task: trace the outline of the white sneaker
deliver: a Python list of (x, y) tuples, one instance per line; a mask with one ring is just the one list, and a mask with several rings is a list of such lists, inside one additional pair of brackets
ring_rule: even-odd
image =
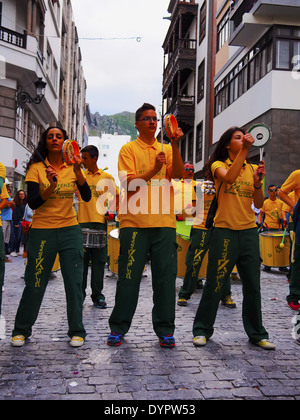
[(15, 335), (17, 336), (13, 336), (11, 340), (11, 345), (15, 347), (20, 347), (24, 345), (25, 343), (25, 336), (21, 335)]
[(207, 342), (207, 340), (205, 336), (196, 336), (195, 338), (194, 336), (193, 343), (196, 346), (202, 347), (200, 346), (205, 346)]
[(71, 347), (81, 347), (84, 343), (84, 339), (81, 337), (77, 336), (73, 336), (70, 341), (69, 343)]
[(10, 256), (15, 257), (17, 257), (19, 255), (15, 252), (11, 252)]

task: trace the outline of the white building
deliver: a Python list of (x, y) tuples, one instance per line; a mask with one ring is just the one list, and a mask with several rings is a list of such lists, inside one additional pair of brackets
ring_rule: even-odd
[(127, 143), (131, 141), (131, 136), (127, 135), (120, 135), (102, 134), (101, 138), (96, 136), (90, 136), (88, 142), (89, 145), (93, 145), (97, 147), (99, 151), (99, 158), (97, 163), (98, 167), (104, 170), (106, 168), (106, 172), (113, 176), (117, 185), (120, 185), (119, 181), (118, 172), (118, 158), (119, 152), (122, 146)]

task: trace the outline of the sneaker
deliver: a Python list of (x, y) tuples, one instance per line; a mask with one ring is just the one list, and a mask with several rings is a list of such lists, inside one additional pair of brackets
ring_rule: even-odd
[(81, 347), (84, 343), (84, 338), (77, 336), (73, 336), (70, 341), (69, 343), (71, 347)]
[(104, 309), (107, 308), (107, 305), (104, 299), (102, 298), (98, 299), (97, 301), (93, 302), (93, 305), (98, 308), (100, 309)]
[(25, 336), (21, 335), (15, 335), (17, 336), (13, 336), (11, 340), (11, 345), (15, 347), (20, 347), (24, 345), (25, 343)]
[(180, 306), (187, 306), (187, 299), (181, 298), (182, 299), (178, 299), (177, 305)]
[(221, 303), (225, 306), (229, 308), (236, 308), (236, 303), (231, 299), (231, 295), (229, 295), (227, 296), (221, 300)]
[(290, 308), (296, 311), (300, 310), (300, 305), (299, 301), (291, 301), (287, 303)]
[(195, 336), (193, 340), (193, 344), (197, 347), (201, 347), (206, 345), (207, 341), (206, 337), (204, 336)]
[(196, 287), (196, 289), (203, 289), (204, 285), (203, 287), (203, 283), (202, 279), (198, 279)]
[(123, 343), (122, 342), (124, 336), (121, 334), (116, 333), (112, 332), (111, 332), (107, 340), (107, 345), (112, 346), (119, 346)]
[(160, 337), (160, 346), (163, 347), (170, 348), (175, 346), (175, 338), (170, 334), (165, 336)]
[(264, 349), (268, 350), (272, 350), (276, 349), (276, 345), (272, 343), (266, 339), (264, 339), (256, 343), (256, 345)]
[(11, 252), (10, 256), (15, 257), (17, 257), (19, 255), (15, 252)]

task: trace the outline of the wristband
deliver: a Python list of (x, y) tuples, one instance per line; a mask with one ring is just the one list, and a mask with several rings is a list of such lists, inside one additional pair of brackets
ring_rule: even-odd
[(262, 183), (260, 187), (256, 187), (254, 184), (254, 188), (258, 190), (262, 188)]

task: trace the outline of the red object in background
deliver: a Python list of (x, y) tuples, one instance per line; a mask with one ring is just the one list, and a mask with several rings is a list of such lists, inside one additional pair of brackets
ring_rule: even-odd
[(14, 166), (16, 169), (18, 165), (18, 161), (16, 158), (14, 161)]

